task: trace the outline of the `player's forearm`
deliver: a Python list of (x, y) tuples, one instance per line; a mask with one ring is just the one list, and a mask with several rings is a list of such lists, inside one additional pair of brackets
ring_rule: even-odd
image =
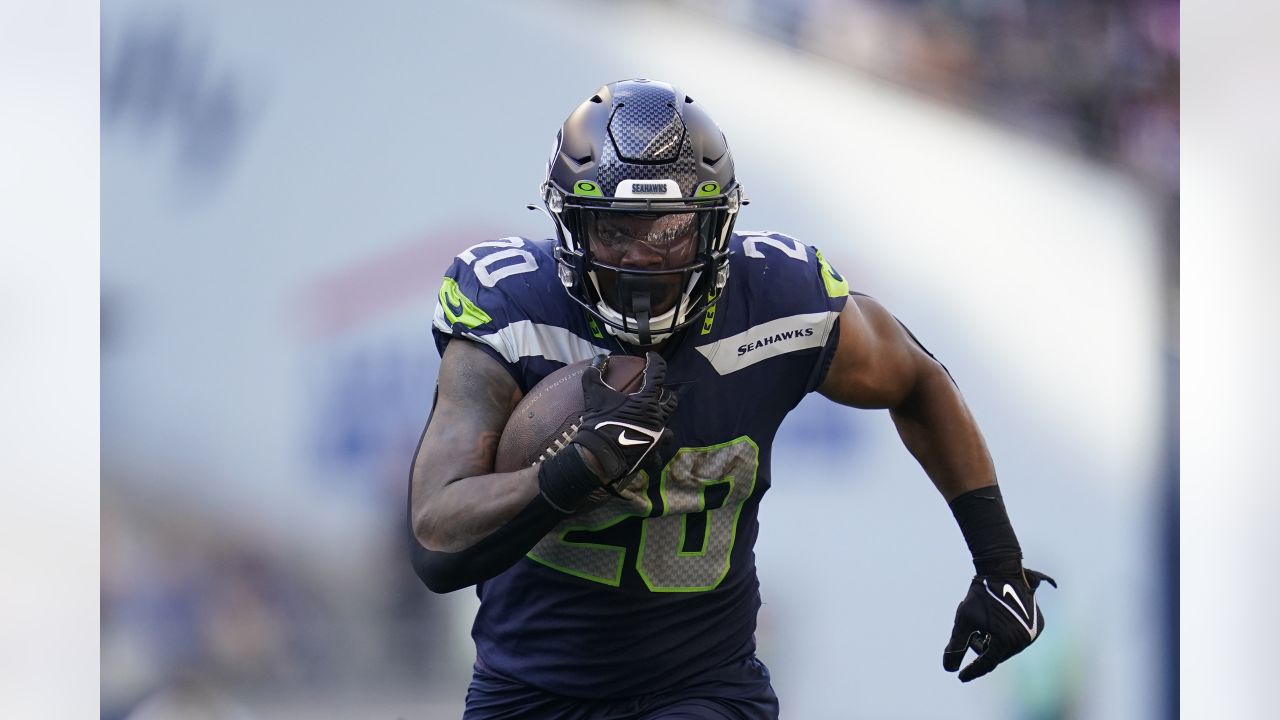
[(471, 459), (460, 447), (461, 438), (451, 437), (446, 423), (436, 435), (429, 426), (415, 459), (410, 496), (411, 556), (414, 570), (426, 586), (434, 592), (444, 593), (470, 586), (501, 573), (520, 559), (560, 518), (539, 494), (536, 467), (508, 473), (485, 473), (484, 469), (493, 467), (487, 437), (478, 437)]
[(539, 493), (536, 466), (514, 472), (479, 475), (455, 480), (440, 481), (430, 477), (431, 472), (424, 468), (421, 472), (429, 477), (420, 478), (415, 475), (415, 487), (439, 486), (434, 492), (427, 493), (412, 509), (412, 520), (414, 533), (420, 544), (429, 550), (456, 552), (471, 546), (488, 536), (515, 516)]
[(903, 441), (920, 463), (948, 503), (970, 551), (978, 575), (1016, 576), (1021, 572), (1021, 549), (1004, 505), (996, 480), (994, 467), (981, 432), (950, 377), (940, 365), (930, 359), (931, 368), (923, 372), (905, 402), (893, 409), (892, 414)]
[(540, 494), (536, 494), (512, 516), (495, 529), (466, 547), (454, 552), (429, 549), (416, 540), (411, 545), (411, 557), (415, 573), (432, 592), (446, 593), (476, 584), (500, 574), (515, 564), (564, 517)]
[[(436, 592), (449, 592), (486, 580), (510, 568), (600, 485), (572, 444), (568, 449), (534, 467), (511, 473), (501, 473), (463, 479), (449, 484), (418, 512), (413, 513), (415, 541), (411, 549), (414, 568), (427, 587)], [(496, 497), (486, 491), (508, 487), (511, 491)]]
[(995, 469), (984, 439), (960, 392), (943, 367), (931, 358), (921, 359), (921, 367), (913, 387), (904, 400), (891, 410), (891, 415), (904, 444), (920, 464), (944, 498), (949, 502), (962, 493), (997, 483)]

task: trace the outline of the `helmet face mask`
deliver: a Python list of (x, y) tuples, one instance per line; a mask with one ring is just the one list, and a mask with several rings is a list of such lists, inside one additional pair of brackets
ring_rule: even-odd
[(702, 269), (703, 263), (697, 262), (698, 240), (696, 215), (692, 212), (657, 215), (583, 211), (586, 243), (591, 264), (589, 277), (598, 296), (609, 307), (625, 315), (636, 316), (636, 297), (642, 296), (641, 305), (647, 300), (651, 316), (661, 316), (675, 308), (694, 273)]
[(604, 86), (569, 117), (559, 133), (542, 190), (544, 202), (556, 226), (559, 242), (556, 252), (560, 278), (568, 294), (618, 338), (634, 345), (654, 345), (697, 321), (717, 299), (728, 277), (728, 238), (741, 201), (741, 190), (734, 179), (732, 159), (722, 133), (691, 99), (665, 83), (634, 79)]

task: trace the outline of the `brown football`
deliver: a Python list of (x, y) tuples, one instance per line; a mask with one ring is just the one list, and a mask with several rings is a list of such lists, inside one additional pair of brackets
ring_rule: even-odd
[[(518, 404), (507, 421), (499, 442), (495, 464), (495, 472), (509, 472), (533, 465), (558, 439), (563, 443), (565, 434), (584, 412), (584, 397), (582, 389), (582, 374), (589, 364), (589, 359), (566, 366), (550, 374), (535, 386)], [(643, 358), (624, 355), (610, 355), (604, 375), (605, 382), (620, 391), (629, 393), (637, 390), (641, 385), (645, 363)]]

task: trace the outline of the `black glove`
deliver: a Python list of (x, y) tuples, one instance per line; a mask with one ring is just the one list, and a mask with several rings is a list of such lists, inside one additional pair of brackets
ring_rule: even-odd
[[(943, 653), (943, 668), (950, 673), (960, 670), (959, 679), (965, 683), (990, 672), (1000, 663), (1029, 646), (1040, 634), (1045, 624), (1034, 597), (1035, 589), (1045, 580), (1056, 588), (1056, 583), (1050, 576), (1025, 568), (1020, 575), (978, 575), (973, 578), (968, 593), (957, 609), (951, 638)], [(961, 671), (960, 666), (968, 648), (974, 649), (979, 656)]]
[(597, 355), (582, 376), (585, 404), (584, 416), (572, 442), (577, 443), (592, 453), (602, 469), (601, 482), (609, 489), (634, 473), (651, 453), (663, 436), (668, 418), (677, 406), (677, 399), (674, 393), (663, 387), (667, 363), (656, 353), (648, 351), (641, 387), (635, 393), (625, 394), (604, 383), (603, 375), (609, 356)]

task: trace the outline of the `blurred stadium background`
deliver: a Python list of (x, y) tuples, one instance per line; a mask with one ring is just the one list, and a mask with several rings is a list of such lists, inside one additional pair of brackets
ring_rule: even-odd
[(1062, 589), (1042, 593), (1049, 629), (1032, 650), (971, 687), (940, 670), (940, 654), (969, 574), (966, 550), (945, 506), (899, 442), (887, 417), (807, 400), (784, 427), (776, 449), (775, 485), (762, 509), (760, 655), (771, 667), (787, 718), (1164, 718), (1177, 714), (1178, 4), (1167, 0), (839, 0), (463, 3), (219, 3), (107, 0), (101, 4), (102, 410), (101, 688), (102, 718), (456, 718), (469, 674), (474, 593), (431, 596), (407, 566), (403, 521), (408, 463), (426, 414), (438, 362), (428, 329), (440, 272), (453, 254), (481, 239), (550, 231), (532, 203), (556, 127), (576, 104), (606, 81), (639, 75), (673, 81), (704, 104), (726, 132), (752, 203), (738, 227), (784, 231), (822, 248), (856, 288), (881, 298), (949, 365), (986, 432), (1029, 564), (1056, 576)]

